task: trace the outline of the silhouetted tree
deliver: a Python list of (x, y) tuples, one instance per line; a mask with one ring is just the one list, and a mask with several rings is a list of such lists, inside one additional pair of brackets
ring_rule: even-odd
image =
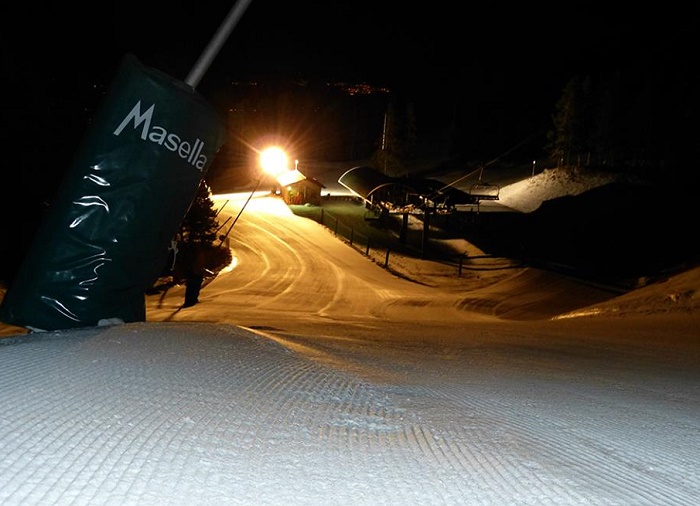
[(396, 104), (390, 103), (384, 116), (384, 123), (378, 148), (371, 160), (377, 169), (389, 175), (403, 175), (405, 171), (405, 159), (413, 153), (417, 140), (416, 118), (412, 104), (407, 106), (403, 115), (398, 112)]
[(593, 110), (589, 140), (592, 157), (592, 164), (598, 167), (615, 168), (621, 155), (620, 148), (621, 129), (619, 108), (621, 89), (620, 76), (618, 72), (610, 77), (604, 78), (598, 88), (597, 97), (592, 106)]
[(666, 180), (684, 181), (687, 177), (687, 168), (695, 158), (698, 85), (697, 74), (692, 53), (696, 36), (691, 29), (676, 33), (640, 58), (630, 61), (608, 73), (595, 74), (592, 78), (575, 77), (566, 84), (552, 117), (553, 129), (548, 132), (547, 151), (559, 165), (590, 165), (611, 170), (633, 172), (642, 178), (663, 176)]
[(197, 303), (202, 284), (205, 277), (213, 275), (231, 262), (232, 255), (229, 249), (222, 246), (214, 246), (219, 226), (210, 188), (206, 182), (202, 180), (191, 205), (181, 224), (175, 241), (174, 256), (174, 264), (172, 272), (174, 282), (179, 283), (184, 280), (186, 284), (185, 302), (184, 307), (192, 306)]
[(199, 186), (196, 194), (186, 215), (181, 223), (179, 231), (180, 242), (187, 243), (194, 243), (209, 246), (213, 244), (217, 237), (218, 222), (216, 218), (217, 212), (214, 208), (214, 203), (211, 197), (211, 189), (203, 179)]
[(576, 77), (568, 82), (564, 89), (562, 96), (556, 104), (556, 112), (553, 117), (554, 130), (548, 132), (547, 136), (549, 141), (548, 150), (551, 157), (556, 160), (559, 166), (580, 165), (588, 159), (588, 144), (591, 120), (590, 115), (592, 101), (590, 95), (590, 78), (583, 79)]

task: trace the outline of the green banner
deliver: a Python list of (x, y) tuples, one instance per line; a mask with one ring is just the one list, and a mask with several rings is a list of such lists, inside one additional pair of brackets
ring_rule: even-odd
[(224, 127), (220, 116), (191, 86), (143, 65), (132, 55), (127, 55), (123, 60), (110, 89), (53, 199), (49, 212), (40, 226), (32, 244), (0, 307), (0, 321), (34, 330), (55, 330), (98, 325), (117, 321), (126, 322), (145, 321), (145, 290), (151, 286), (164, 267), (170, 243), (196, 194), (197, 188), (224, 140)]

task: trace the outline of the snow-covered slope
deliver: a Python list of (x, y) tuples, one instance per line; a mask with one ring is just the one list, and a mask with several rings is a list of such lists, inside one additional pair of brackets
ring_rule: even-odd
[(608, 173), (596, 172), (576, 171), (555, 168), (546, 170), (531, 177), (506, 186), (500, 189), (499, 198), (499, 203), (520, 212), (529, 213), (537, 210), (544, 201), (565, 196), (575, 196), (595, 188), (621, 180), (619, 176)]

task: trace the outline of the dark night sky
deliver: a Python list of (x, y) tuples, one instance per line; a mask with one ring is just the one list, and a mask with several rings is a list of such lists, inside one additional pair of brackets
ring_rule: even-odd
[[(222, 75), (229, 79), (287, 75), (310, 79), (354, 80), (389, 86), (395, 93), (426, 101), (456, 97), (470, 102), (489, 101), (526, 104), (550, 113), (566, 81), (575, 74), (640, 64), (683, 33), (696, 27), (696, 10), (691, 4), (681, 9), (638, 5), (630, 12), (591, 2), (567, 2), (561, 10), (519, 2), (460, 3), (441, 1), (418, 4), (356, 0), (352, 2), (253, 0), (198, 87), (204, 96), (218, 85)], [(3, 19), (2, 44), (5, 81), (20, 94), (52, 87), (57, 91), (99, 79), (107, 82), (124, 52), (132, 52), (144, 63), (183, 80), (234, 3), (120, 0), (79, 5), (68, 2), (28, 2), (16, 4), (17, 12)]]
[[(681, 8), (636, 5), (633, 11), (621, 11), (608, 3), (568, 2), (559, 9), (520, 2), (459, 3), (443, 1), (421, 3), (362, 1), (342, 2), (253, 0), (197, 88), (205, 98), (232, 80), (294, 78), (313, 80), (362, 81), (391, 88), (392, 93), (416, 104), (419, 125), (427, 125), (433, 116), (459, 105), (464, 123), (473, 119), (472, 129), (487, 129), (490, 113), (507, 111), (513, 125), (520, 125), (517, 134), (505, 131), (507, 126), (497, 124), (492, 136), (494, 156), (510, 148), (517, 137), (548, 125), (565, 83), (574, 75), (646, 65), (657, 54), (677, 45), (696, 29), (696, 8), (690, 3)], [(64, 165), (81, 138), (86, 115), (100, 96), (93, 84), (107, 86), (124, 53), (131, 52), (145, 64), (184, 80), (232, 6), (233, 2), (183, 2), (159, 0), (122, 0), (84, 4), (41, 0), (15, 4), (14, 16), (5, 16), (1, 33), (4, 81), (13, 98), (3, 105), (4, 115), (12, 125), (5, 142), (18, 147), (18, 152), (32, 151), (33, 159), (20, 158), (21, 170), (53, 161)]]
[[(692, 6), (666, 14), (657, 7), (635, 6), (634, 12), (618, 12), (607, 4), (569, 2), (560, 11), (521, 2), (483, 2), (468, 4), (440, 1), (409, 6), (406, 2), (382, 2), (362, 0), (340, 2), (252, 0), (201, 85), (205, 89), (207, 81), (223, 74), (234, 76), (289, 73), (321, 78), (368, 80), (413, 93), (440, 82), (451, 91), (479, 80), (505, 80), (501, 92), (523, 88), (544, 91), (559, 90), (565, 79), (573, 73), (628, 64), (648, 57), (681, 31), (690, 28), (697, 14)], [(122, 52), (131, 51), (144, 62), (174, 76), (184, 78), (234, 2), (182, 2), (158, 0), (142, 1), (125, 0), (98, 2), (78, 7), (66, 2), (32, 2), (18, 5), (18, 14), (3, 21), (12, 25), (3, 28), (3, 53), (15, 60), (14, 72), (33, 74), (48, 64), (54, 73), (93, 77), (113, 68)]]

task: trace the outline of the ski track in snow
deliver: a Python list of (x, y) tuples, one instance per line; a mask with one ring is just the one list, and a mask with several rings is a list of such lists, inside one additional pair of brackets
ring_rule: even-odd
[[(334, 351), (334, 343), (254, 333), (226, 325), (130, 324), (133, 336), (109, 328), (78, 331), (67, 341), (58, 334), (28, 337), (31, 343), (7, 341), (0, 356), (0, 395), (3, 401), (1, 446), (5, 455), (0, 471), (0, 503), (5, 504), (285, 504), (413, 504), (416, 497), (429, 497), (432, 504), (600, 504), (689, 505), (697, 495), (698, 450), (696, 413), (673, 410), (673, 401), (654, 377), (647, 389), (658, 389), (659, 407), (635, 401), (633, 382), (614, 396), (598, 394), (619, 371), (598, 369), (577, 371), (570, 381), (550, 381), (547, 362), (534, 377), (527, 364), (495, 352), (473, 351), (476, 364), (438, 369), (428, 387), (414, 383), (412, 373), (434, 366), (423, 348), (391, 348), (394, 360), (384, 368), (364, 359), (361, 345), (354, 363)], [(688, 438), (679, 441), (654, 427), (683, 422), (686, 428), (669, 427), (669, 435), (685, 431)], [(583, 385), (575, 380), (578, 373), (599, 375), (599, 382)], [(443, 348), (432, 352), (445, 356), (466, 351)], [(599, 406), (600, 399), (614, 399), (618, 406)], [(607, 419), (610, 408), (622, 414), (618, 419)], [(668, 393), (678, 390), (670, 383)]]
[[(404, 411), (420, 422), (403, 430), (408, 436), (401, 449), (422, 448), (419, 458), (441, 471), (429, 481), (450, 482), (456, 504), (468, 497), (474, 498), (473, 504), (513, 504), (514, 497), (526, 504), (687, 504), (698, 492), (697, 486), (684, 477), (698, 447), (687, 442), (693, 439), (694, 414), (680, 409), (669, 412), (647, 401), (638, 402), (629, 397), (634, 388), (622, 389), (613, 406), (598, 406), (600, 399), (608, 399), (611, 395), (598, 389), (607, 390), (619, 372), (611, 368), (610, 379), (600, 378), (601, 384), (591, 387), (576, 379), (558, 384), (549, 378), (527, 379), (533, 373), (526, 364), (519, 370), (508, 364), (508, 376), (516, 376), (505, 380), (478, 377), (466, 387), (456, 388), (470, 373), (460, 369), (452, 381), (441, 374), (439, 384), (452, 385), (447, 388), (427, 388), (402, 385), (389, 387)], [(676, 422), (685, 418), (688, 439), (678, 440)], [(425, 359), (423, 352), (412, 355), (410, 369), (420, 369)], [(658, 400), (661, 405), (670, 404), (662, 386)], [(602, 372), (582, 370), (582, 381), (589, 372), (600, 377)], [(683, 389), (682, 385), (668, 387), (668, 393)], [(610, 410), (619, 412), (619, 418), (609, 418)], [(353, 370), (346, 361), (339, 370)], [(669, 427), (659, 435), (654, 427)], [(482, 498), (474, 490), (487, 491)], [(495, 357), (493, 368), (502, 357)], [(640, 453), (647, 459), (639, 462)]]

